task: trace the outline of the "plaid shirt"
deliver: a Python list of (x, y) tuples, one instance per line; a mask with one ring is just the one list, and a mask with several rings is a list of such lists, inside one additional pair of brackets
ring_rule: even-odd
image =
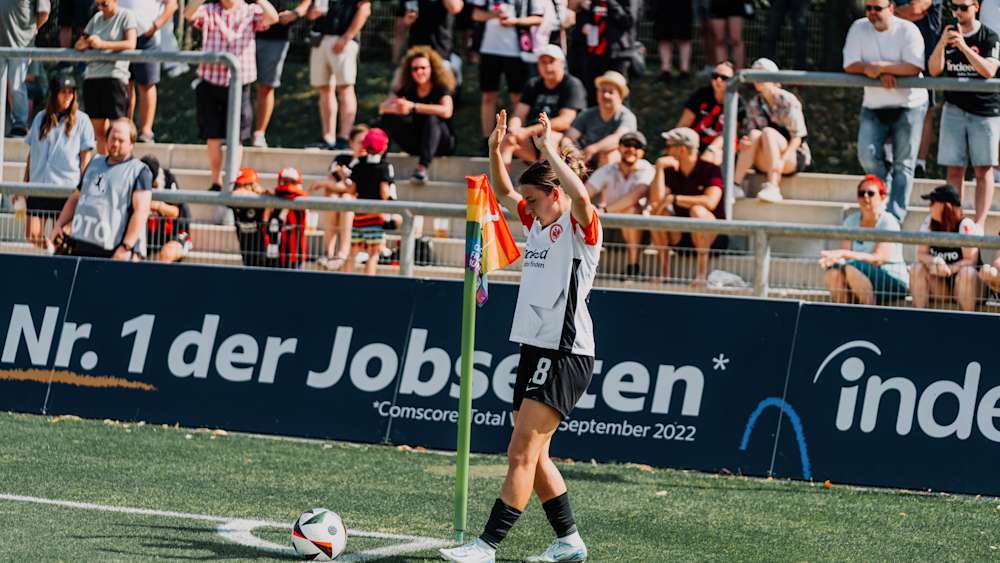
[[(262, 7), (257, 4), (247, 4), (241, 1), (232, 10), (224, 10), (220, 3), (204, 4), (196, 10), (191, 20), (192, 26), (203, 31), (202, 52), (226, 52), (234, 55), (238, 59), (243, 84), (253, 83), (257, 77), (255, 50), (255, 33), (268, 27), (262, 24)], [(218, 86), (229, 86), (230, 72), (225, 64), (200, 64), (198, 74), (202, 80)]]

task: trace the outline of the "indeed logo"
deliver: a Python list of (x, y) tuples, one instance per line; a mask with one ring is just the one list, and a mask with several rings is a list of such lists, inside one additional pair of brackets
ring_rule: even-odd
[[(899, 376), (886, 378), (873, 374), (866, 376), (866, 364), (860, 357), (849, 356), (840, 363), (840, 376), (846, 384), (840, 392), (835, 423), (837, 429), (846, 432), (854, 427), (860, 405), (860, 420), (858, 426), (862, 432), (869, 433), (875, 430), (883, 398), (887, 396), (898, 400), (895, 427), (896, 434), (906, 436), (912, 431), (915, 414), (918, 428), (928, 437), (968, 439), (975, 425), (984, 437), (994, 442), (1000, 442), (1000, 430), (995, 423), (1000, 416), (1000, 386), (990, 388), (979, 398), (981, 366), (978, 362), (967, 363), (963, 383), (947, 379), (935, 380), (920, 391), (911, 379)], [(858, 349), (868, 350), (881, 357), (881, 350), (874, 344), (863, 339), (846, 343), (829, 354), (816, 372), (813, 382), (817, 382), (827, 365), (842, 352)], [(941, 404), (952, 406), (957, 403), (957, 411), (943, 420), (935, 417), (935, 407)]]

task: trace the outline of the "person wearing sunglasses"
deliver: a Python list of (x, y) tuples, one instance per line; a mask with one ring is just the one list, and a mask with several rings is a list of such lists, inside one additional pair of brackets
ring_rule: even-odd
[(400, 86), (379, 107), (380, 118), (378, 124), (405, 152), (418, 156), (418, 163), (410, 180), (416, 184), (425, 184), (428, 178), (427, 169), (434, 157), (453, 153), (456, 141), (451, 124), (454, 108), (452, 94), (455, 89), (455, 77), (447, 67), (442, 57), (430, 46), (419, 46), (409, 49), (403, 59), (400, 69)]
[[(937, 163), (947, 167), (947, 183), (957, 188), (960, 200), (963, 190), (966, 167), (971, 164), (976, 178), (975, 221), (981, 228), (984, 224), (993, 199), (994, 187), (993, 168), (997, 166), (1000, 146), (1000, 92), (960, 92), (946, 91), (939, 136)], [(952, 0), (951, 7), (957, 21), (957, 26), (950, 25), (945, 28), (928, 62), (930, 75), (971, 80), (993, 79), (1000, 65), (1000, 35), (977, 20), (978, 0)]]
[[(734, 182), (738, 185), (743, 182), (752, 167), (767, 177), (757, 195), (760, 201), (775, 203), (783, 199), (780, 189), (780, 183), (783, 175), (795, 175), (811, 165), (811, 154), (806, 140), (807, 131), (801, 103), (796, 96), (773, 82), (762, 82), (752, 84), (757, 93), (747, 104), (744, 126), (747, 133), (740, 141), (740, 147), (734, 173)], [(777, 65), (769, 59), (761, 58), (753, 63), (752, 69), (773, 72), (779, 71)]]
[[(600, 212), (631, 214), (639, 214), (643, 212), (644, 203), (655, 174), (655, 167), (645, 159), (646, 137), (640, 132), (628, 132), (621, 136), (617, 150), (619, 154), (618, 162), (613, 162), (599, 168), (591, 174), (586, 183), (587, 189), (591, 199), (597, 206)], [(640, 275), (640, 247), (642, 235), (642, 229), (622, 229), (622, 237), (625, 241), (627, 253), (627, 262), (624, 273), (624, 279), (637, 279)]]
[[(880, 177), (890, 186), (888, 210), (903, 223), (913, 183), (915, 163), (919, 150), (924, 120), (928, 105), (928, 92), (921, 88), (897, 88), (896, 77), (919, 76), (925, 67), (925, 50), (923, 37), (915, 24), (895, 16), (892, 0), (865, 0), (865, 17), (854, 22), (849, 30), (843, 49), (844, 72), (858, 74), (880, 82), (880, 86), (865, 87), (859, 122), (857, 150), (859, 162), (866, 173)], [(892, 141), (892, 170), (887, 170), (884, 146), (887, 140)]]
[[(821, 251), (819, 263), (825, 270), (824, 281), (834, 303), (856, 303), (864, 305), (882, 304), (905, 298), (908, 290), (908, 274), (900, 243), (855, 240), (851, 241), (841, 241), (839, 249)], [(900, 232), (900, 225), (897, 219), (885, 210), (888, 190), (886, 185), (878, 176), (868, 175), (863, 178), (857, 187), (858, 212), (848, 216), (843, 223), (844, 228), (865, 228)]]
[[(702, 159), (721, 166), (723, 142), (723, 104), (727, 84), (734, 74), (734, 65), (729, 61), (723, 61), (713, 68), (709, 84), (693, 92), (686, 102), (682, 114), (675, 127), (679, 128), (686, 127), (693, 129), (700, 137), (699, 153)], [(738, 120), (743, 120), (744, 105), (740, 102)]]
[[(916, 251), (916, 260), (910, 271), (910, 284), (914, 307), (925, 308), (932, 304), (940, 306), (955, 299), (961, 311), (973, 311), (984, 294), (978, 271), (982, 263), (980, 251), (977, 247), (958, 247), (918, 245)], [(929, 213), (920, 228), (920, 232), (953, 233), (968, 235), (981, 235), (982, 231), (972, 219), (964, 216), (957, 188), (950, 185), (943, 185), (920, 197), (929, 201)]]

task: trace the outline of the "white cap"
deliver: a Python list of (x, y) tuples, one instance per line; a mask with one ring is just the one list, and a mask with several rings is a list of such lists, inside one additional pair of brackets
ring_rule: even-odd
[(559, 46), (554, 44), (547, 44), (537, 51), (537, 57), (548, 56), (560, 61), (565, 61), (565, 54)]
[(766, 58), (759, 58), (752, 64), (751, 69), (754, 70), (759, 70), (771, 72), (778, 72), (779, 68), (777, 64), (770, 59)]

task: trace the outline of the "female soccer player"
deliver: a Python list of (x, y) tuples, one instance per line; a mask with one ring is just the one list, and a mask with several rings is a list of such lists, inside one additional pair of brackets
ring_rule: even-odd
[(538, 118), (544, 132), (533, 139), (542, 156), (520, 176), (520, 194), (515, 191), (499, 151), (507, 129), (506, 112), (501, 111), (489, 140), (491, 171), (501, 203), (509, 209), (516, 209), (527, 234), (522, 277), (510, 339), (522, 345), (513, 398), (515, 423), (508, 451), (507, 476), (481, 536), (467, 545), (441, 550), (444, 559), (464, 563), (493, 563), (496, 549), (526, 507), (534, 489), (558, 538), (542, 555), (527, 559), (540, 562), (584, 562), (588, 552), (575, 525), (565, 482), (549, 456), (550, 441), (560, 422), (569, 414), (590, 383), (594, 361), (593, 326), (586, 302), (596, 273), (603, 236), (598, 217), (582, 181), (583, 164), (562, 156), (552, 139), (550, 120), (544, 113)]

